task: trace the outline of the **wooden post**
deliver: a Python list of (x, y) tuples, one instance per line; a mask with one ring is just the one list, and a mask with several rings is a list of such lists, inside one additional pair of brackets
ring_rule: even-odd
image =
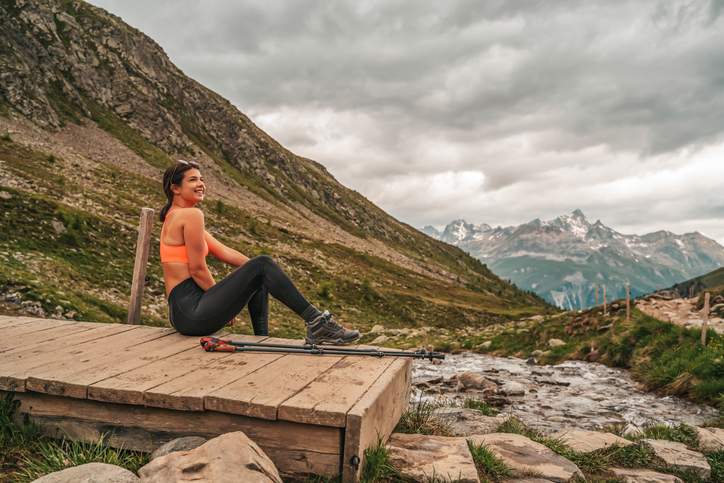
[(694, 291), (694, 287), (692, 284), (689, 288), (689, 298), (693, 298)]
[(598, 306), (599, 304), (599, 289), (598, 285), (595, 285), (595, 306)]
[(626, 322), (630, 322), (631, 309), (630, 300), (630, 286), (627, 282), (626, 287)]
[(149, 253), (151, 232), (152, 232), (154, 210), (150, 208), (144, 207), (141, 211), (137, 241), (136, 252), (133, 275), (127, 323), (136, 325), (140, 323), (140, 314), (142, 297), (145, 283), (146, 269)]
[(606, 285), (604, 285), (603, 288), (603, 315), (606, 316), (607, 314), (607, 302), (606, 289)]
[(701, 340), (702, 346), (706, 346), (707, 338), (707, 334), (709, 318), (710, 306), (710, 293), (706, 291), (705, 295), (703, 313), (703, 319), (701, 336)]

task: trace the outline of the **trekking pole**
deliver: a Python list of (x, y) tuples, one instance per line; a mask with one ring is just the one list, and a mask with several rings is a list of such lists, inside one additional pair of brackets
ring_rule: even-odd
[(199, 344), (208, 352), (271, 352), (294, 353), (304, 353), (318, 355), (328, 354), (343, 355), (362, 355), (380, 357), (386, 356), (401, 357), (409, 357), (433, 360), (434, 359), (444, 359), (446, 355), (442, 353), (420, 349), (414, 352), (406, 351), (384, 351), (377, 349), (348, 348), (332, 346), (322, 346), (314, 344), (279, 344), (235, 341), (213, 337), (202, 337)]

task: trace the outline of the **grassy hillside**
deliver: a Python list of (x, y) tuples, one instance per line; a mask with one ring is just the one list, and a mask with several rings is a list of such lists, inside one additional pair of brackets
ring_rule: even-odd
[[(0, 160), (7, 180), (12, 178), (15, 188), (0, 185), (0, 260), (5, 268), (0, 273), (0, 297), (10, 298), (15, 304), (4, 301), (4, 313), (32, 313), (33, 306), (41, 308), (49, 316), (64, 314), (74, 319), (121, 322), (125, 319), (135, 251), (137, 221), (141, 206), (161, 207), (164, 201), (157, 182), (132, 171), (119, 171), (115, 166), (97, 160), (90, 170), (73, 169), (73, 162), (21, 145), (7, 135), (0, 138)], [(478, 327), (548, 310), (536, 297), (520, 291), (489, 274), (477, 261), (450, 245), (440, 244), (439, 253), (430, 247), (430, 263), (441, 264), (452, 273), (466, 273), (467, 282), (442, 282), (338, 243), (309, 238), (211, 195), (204, 204), (209, 230), (222, 241), (250, 257), (264, 253), (274, 256), (312, 302), (337, 314), (341, 320), (363, 330), (379, 323), (389, 327)], [(158, 251), (159, 222), (154, 227), (142, 316), (143, 324), (166, 325), (167, 310)], [(303, 335), (297, 315), (272, 298), (270, 325), (274, 335), (296, 337)], [(217, 281), (232, 269), (209, 256), (210, 268)], [(250, 332), (247, 313), (243, 313), (236, 331)]]

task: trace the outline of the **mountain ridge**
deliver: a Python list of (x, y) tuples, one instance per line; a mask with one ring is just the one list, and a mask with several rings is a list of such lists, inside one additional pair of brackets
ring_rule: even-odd
[[(162, 207), (165, 201), (160, 185), (161, 172), (177, 157), (199, 160), (210, 192), (203, 204), (209, 231), (224, 243), (250, 256), (262, 253), (274, 254), (310, 298), (341, 313), (341, 320), (362, 328), (381, 322), (391, 326), (419, 325), (450, 326), (487, 324), (552, 309), (541, 300), (502, 281), (479, 262), (458, 249), (420, 234), (415, 228), (392, 217), (357, 192), (341, 185), (321, 163), (292, 153), (258, 127), (227, 100), (188, 77), (172, 64), (158, 43), (105, 10), (77, 0), (27, 2), (20, 0), (0, 3), (0, 63), (4, 75), (0, 95), (0, 203), (7, 216), (0, 221), (0, 257), (9, 269), (0, 276), (0, 296), (31, 303), (38, 315), (58, 312), (85, 320), (116, 321), (124, 317), (125, 296), (129, 291), (139, 210), (141, 206)], [(164, 324), (166, 310), (157, 247), (160, 226), (154, 226), (144, 307), (145, 323)], [(271, 300), (277, 318), (269, 324), (280, 335), (299, 336), (301, 328), (287, 308)], [(209, 265), (213, 275), (222, 276), (227, 267), (212, 260)]]
[(533, 290), (541, 296), (563, 308), (586, 308), (595, 302), (595, 285), (608, 284), (611, 296), (618, 297), (624, 295), (626, 283), (630, 283), (634, 294), (639, 295), (661, 289), (708, 272), (724, 264), (724, 246), (696, 231), (677, 235), (665, 229), (641, 235), (625, 235), (607, 226), (598, 220), (592, 224), (579, 208), (568, 213), (546, 221), (537, 218), (517, 226), (493, 227), (483, 223), (476, 225), (461, 219), (454, 220), (441, 232), (430, 226), (423, 228), (428, 234), (462, 249), (489, 265), (498, 276), (510, 279), (521, 288)]

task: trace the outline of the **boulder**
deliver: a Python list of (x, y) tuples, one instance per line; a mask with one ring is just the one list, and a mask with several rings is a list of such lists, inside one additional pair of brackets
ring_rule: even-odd
[(562, 346), (566, 344), (563, 340), (555, 338), (551, 338), (550, 340), (549, 338), (548, 344), (550, 348), (554, 348)]
[(283, 483), (275, 466), (261, 448), (240, 431), (223, 434), (192, 450), (173, 452), (155, 459), (140, 469), (139, 474), (143, 483), (162, 483), (173, 481), (197, 480), (218, 483), (233, 483), (241, 481), (251, 483)]
[(388, 341), (389, 339), (389, 337), (385, 335), (380, 335), (375, 338), (375, 339), (371, 341), (371, 345), (377, 345), (382, 344)]
[(507, 396), (518, 396), (523, 395), (527, 392), (525, 386), (521, 383), (514, 381), (507, 381), (500, 387), (499, 392)]
[(706, 453), (710, 453), (720, 451), (724, 451), (724, 429), (718, 428), (706, 428), (696, 427), (699, 440), (699, 446), (702, 451)]
[(704, 480), (710, 479), (711, 469), (706, 458), (701, 453), (688, 449), (685, 444), (666, 440), (647, 439), (643, 439), (642, 442), (650, 447), (656, 456), (662, 460), (668, 465), (686, 471), (691, 471), (697, 474)]
[(683, 483), (681, 479), (673, 475), (656, 472), (651, 470), (643, 469), (619, 468), (611, 468), (610, 471), (618, 478), (622, 480), (626, 483)]
[(186, 451), (191, 450), (203, 444), (207, 441), (206, 438), (195, 436), (188, 436), (186, 437), (176, 438), (164, 444), (151, 453), (150, 458), (152, 460), (159, 457), (164, 456), (172, 452), (179, 451)]
[(390, 462), (402, 475), (415, 481), (427, 481), (434, 476), (445, 481), (452, 480), (467, 483), (479, 483), (477, 471), (465, 439), (458, 437), (450, 437), (413, 434), (393, 433), (389, 439), (387, 446), (390, 457)]
[(466, 438), (477, 445), (484, 444), (518, 474), (535, 474), (544, 479), (559, 482), (567, 482), (576, 477), (583, 479), (583, 475), (578, 467), (572, 462), (555, 453), (545, 446), (521, 435), (508, 433), (490, 433), (492, 434), (474, 435)]
[(371, 334), (375, 334), (384, 332), (385, 329), (384, 326), (377, 324), (373, 326), (369, 332)]
[(628, 440), (610, 433), (575, 429), (565, 429), (555, 433), (552, 436), (560, 439), (574, 450), (578, 452), (590, 452), (611, 446), (628, 446), (634, 443)]
[(140, 480), (135, 474), (124, 468), (110, 464), (94, 462), (72, 467), (45, 475), (37, 479), (32, 483), (138, 483)]
[(466, 391), (496, 392), (498, 387), (494, 382), (482, 375), (474, 372), (465, 372), (457, 376), (457, 390), (461, 392)]
[(452, 407), (439, 408), (436, 415), (448, 423), (452, 431), (452, 436), (466, 436), (474, 434), (484, 434), (496, 432), (498, 427), (506, 420), (508, 416), (503, 414), (495, 416), (485, 416), (475, 409)]

